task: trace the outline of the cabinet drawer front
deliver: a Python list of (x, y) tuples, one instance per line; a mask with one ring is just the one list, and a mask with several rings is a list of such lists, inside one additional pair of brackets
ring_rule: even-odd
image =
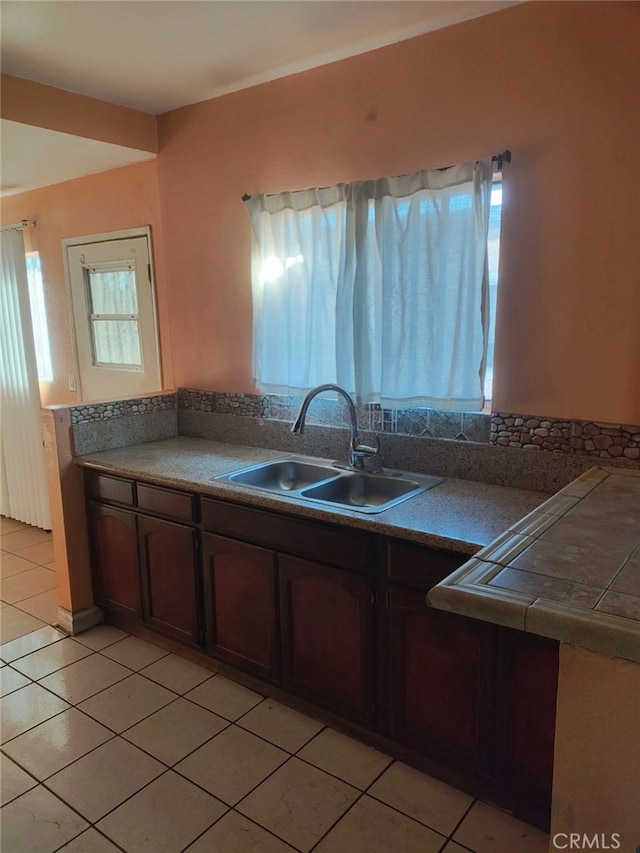
[(99, 474), (93, 471), (85, 471), (85, 478), (87, 495), (92, 498), (109, 502), (117, 503), (129, 506), (134, 506), (134, 485), (133, 481), (128, 480), (103, 474)]
[(372, 570), (372, 562), (368, 557), (368, 537), (364, 534), (341, 529), (328, 525), (300, 520), (207, 499), (202, 500), (202, 518), (204, 528), (234, 538), (273, 548), (277, 550), (340, 567), (363, 572)]
[(458, 568), (470, 558), (466, 555), (453, 553), (410, 544), (400, 541), (390, 540), (388, 548), (388, 575), (390, 582), (400, 584), (421, 591), (426, 592)]
[(193, 521), (194, 515), (194, 498), (189, 494), (155, 486), (138, 483), (137, 488), (138, 505), (139, 509), (165, 516), (185, 521)]

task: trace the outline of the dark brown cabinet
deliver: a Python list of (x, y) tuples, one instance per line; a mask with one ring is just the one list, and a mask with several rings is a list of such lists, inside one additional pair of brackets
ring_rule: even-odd
[(198, 567), (196, 563), (196, 533), (193, 528), (161, 519), (140, 515), (138, 519), (138, 531), (143, 599), (143, 616), (146, 623), (159, 632), (191, 645), (198, 646), (201, 641), (198, 584)]
[[(96, 602), (109, 611), (131, 617), (168, 636), (193, 646), (202, 646), (201, 591), (197, 531), (193, 523), (195, 498), (190, 494), (135, 482), (92, 471), (85, 471), (86, 492), (90, 498), (89, 511)], [(127, 510), (111, 504), (125, 504)], [(175, 522), (172, 517), (191, 524)]]
[(546, 814), (550, 806), (552, 784), (556, 703), (559, 659), (557, 641), (527, 633), (501, 628), (500, 633), (500, 669), (499, 702), (497, 720), (497, 770), (506, 790), (510, 790), (518, 799), (531, 808), (528, 818), (538, 822), (537, 813)]
[(356, 531), (209, 499), (202, 499), (202, 521), (204, 529), (205, 599), (210, 651), (250, 672), (278, 680), (287, 690), (361, 722), (373, 720), (373, 580), (368, 576), (371, 560), (371, 536)]
[(362, 721), (371, 721), (374, 717), (373, 690), (373, 607), (374, 597), (372, 580), (362, 575), (310, 561), (283, 555), (279, 559), (280, 598), (283, 662), (283, 684), (291, 689), (349, 717)]
[(548, 828), (551, 797), (559, 643), (545, 638), (428, 607), (426, 592), (465, 561), (463, 556), (390, 540), (388, 544), (388, 619), (390, 731), (394, 739), (418, 751), (491, 781), (486, 793), (534, 824)]
[(493, 625), (429, 608), (424, 593), (393, 586), (390, 591), (391, 691), (392, 734), (397, 739), (422, 751), (479, 770), (486, 770), (490, 759), (495, 687), (495, 649), (496, 629)]
[(94, 569), (94, 586), (97, 603), (105, 607), (137, 618), (141, 617), (142, 607), (138, 555), (137, 524), (136, 516), (132, 511), (91, 503), (88, 509)]
[(280, 671), (279, 660), (276, 567), (276, 555), (274, 551), (210, 533), (203, 533), (204, 588), (205, 606), (207, 614), (207, 648), (211, 652), (250, 673), (277, 680)]
[(96, 602), (133, 627), (137, 621), (344, 718), (347, 728), (366, 730), (386, 748), (391, 738), (405, 760), (428, 761), (434, 773), (466, 780), (467, 786), (543, 828), (549, 827), (559, 643), (537, 636), (431, 608), (426, 601), (428, 591), (468, 559), (466, 555), (434, 549), (377, 534), (260, 509), (87, 470), (86, 477)]

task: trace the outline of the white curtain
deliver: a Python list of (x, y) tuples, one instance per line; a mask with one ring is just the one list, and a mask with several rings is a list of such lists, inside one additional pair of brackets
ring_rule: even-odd
[(1, 503), (2, 514), (45, 529), (51, 528), (40, 407), (40, 400), (34, 342), (30, 310), (23, 233), (18, 230), (1, 231), (2, 274), (0, 281), (0, 395), (2, 424), (0, 448), (1, 482), (2, 486)]
[(488, 322), (487, 242), (492, 171), (490, 159), (441, 170), (426, 170), (409, 175), (297, 192), (253, 197), (246, 202), (252, 224), (253, 350), (254, 383), (265, 392), (299, 395), (320, 383), (333, 382), (343, 386), (364, 403), (379, 403), (388, 408), (425, 407), (461, 411), (482, 409)]

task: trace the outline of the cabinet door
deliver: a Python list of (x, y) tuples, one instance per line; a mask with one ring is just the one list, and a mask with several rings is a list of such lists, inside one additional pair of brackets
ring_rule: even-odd
[(283, 661), (283, 682), (289, 688), (347, 716), (363, 721), (373, 721), (373, 587), (370, 579), (351, 572), (296, 558), (279, 555), (279, 571)]
[(209, 651), (250, 672), (273, 679), (279, 676), (279, 660), (276, 582), (276, 557), (273, 551), (212, 534), (203, 534), (205, 604)]
[(413, 747), (468, 767), (483, 769), (488, 763), (491, 745), (495, 677), (494, 672), (496, 630), (494, 625), (429, 608), (424, 594), (399, 587), (390, 587), (391, 699), (392, 729), (393, 736)]
[(107, 608), (138, 617), (141, 617), (141, 603), (136, 518), (132, 512), (92, 503), (89, 504), (89, 517), (94, 568), (94, 578), (95, 594), (97, 602)]
[(497, 736), (500, 760), (500, 773), (504, 787), (525, 801), (542, 806), (548, 817), (548, 808), (551, 799), (559, 651), (559, 642), (523, 632), (502, 628), (501, 633), (501, 664)]
[(138, 520), (143, 589), (144, 593), (144, 619), (149, 626), (167, 635), (193, 645), (200, 645), (200, 622), (198, 606), (198, 581), (197, 577), (195, 531), (190, 527), (141, 515)]

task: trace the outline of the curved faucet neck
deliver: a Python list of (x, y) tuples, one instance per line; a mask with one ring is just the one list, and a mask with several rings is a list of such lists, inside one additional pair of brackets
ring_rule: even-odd
[(357, 443), (358, 436), (357, 425), (357, 418), (355, 405), (349, 393), (341, 387), (334, 384), (324, 384), (316, 387), (307, 393), (303, 401), (296, 419), (290, 430), (296, 434), (303, 434), (308, 407), (315, 396), (326, 391), (333, 391), (339, 393), (344, 399), (348, 406), (351, 424), (351, 438), (352, 444)]

